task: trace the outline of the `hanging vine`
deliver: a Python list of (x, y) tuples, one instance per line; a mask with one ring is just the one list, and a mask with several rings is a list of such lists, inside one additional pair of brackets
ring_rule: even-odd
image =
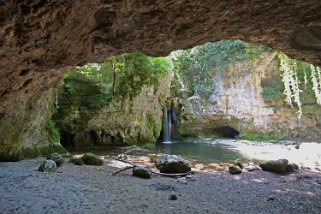
[(297, 64), (295, 60), (291, 59), (284, 54), (282, 53), (278, 53), (278, 57), (280, 61), (280, 69), (283, 73), (282, 76), (282, 80), (284, 84), (284, 94), (286, 95), (286, 99), (285, 100), (289, 106), (290, 105), (292, 109), (293, 107), (293, 102), (297, 105), (298, 109), (298, 118), (300, 119), (302, 115), (302, 105), (300, 99), (300, 93), (301, 91), (299, 87), (299, 82), (297, 74)]
[(311, 71), (311, 78), (313, 86), (312, 88), (314, 92), (317, 102), (317, 104), (321, 105), (321, 74), (320, 69), (319, 67), (315, 67), (312, 65), (310, 65)]

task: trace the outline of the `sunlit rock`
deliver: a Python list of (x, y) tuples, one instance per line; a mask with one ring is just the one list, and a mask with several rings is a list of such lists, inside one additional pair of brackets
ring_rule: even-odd
[(185, 173), (191, 171), (191, 168), (188, 161), (179, 156), (175, 155), (169, 155), (163, 154), (165, 155), (160, 155), (155, 158), (155, 164), (157, 168), (158, 169), (159, 169), (161, 173)]

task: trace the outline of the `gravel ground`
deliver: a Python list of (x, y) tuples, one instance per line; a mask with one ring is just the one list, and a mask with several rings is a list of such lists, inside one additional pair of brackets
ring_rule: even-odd
[[(109, 160), (105, 160), (105, 165), (101, 167), (91, 166), (76, 166), (70, 163), (64, 165), (55, 173), (44, 173), (36, 170), (44, 159), (35, 159), (16, 162), (0, 163), (0, 213), (96, 213), (223, 213), (317, 213), (321, 213), (321, 174), (315, 172), (302, 170), (298, 172), (283, 176), (261, 171), (245, 172), (239, 175), (231, 175), (226, 172), (205, 172), (192, 175), (187, 184), (178, 183), (176, 179), (157, 176), (147, 180), (131, 176), (130, 170), (111, 176), (112, 172), (117, 170)], [(169, 200), (170, 194), (176, 194), (178, 200)]]

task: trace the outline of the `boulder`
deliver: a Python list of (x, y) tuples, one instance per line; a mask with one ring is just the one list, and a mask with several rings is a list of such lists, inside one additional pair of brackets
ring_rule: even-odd
[(261, 170), (272, 172), (279, 173), (283, 173), (287, 172), (288, 160), (286, 159), (281, 159), (277, 160), (273, 160), (265, 162), (266, 163), (261, 163), (260, 166), (263, 169)]
[(233, 165), (228, 167), (230, 168), (228, 169), (229, 173), (235, 175), (233, 174), (238, 174), (242, 173), (242, 170), (239, 166)]
[(64, 163), (65, 161), (64, 157), (60, 154), (56, 153), (54, 153), (50, 154), (47, 158), (48, 160), (52, 160), (55, 161), (55, 162), (57, 166), (57, 167), (61, 167)]
[(237, 159), (237, 160), (234, 161), (234, 165), (238, 166), (239, 168), (243, 169), (243, 165), (241, 161)]
[(89, 165), (93, 165), (100, 166), (104, 164), (102, 163), (104, 163), (102, 159), (91, 153), (86, 153), (81, 157), (83, 158), (81, 158), (84, 164)]
[(245, 166), (245, 170), (250, 171), (248, 172), (258, 170), (262, 170), (260, 166), (258, 166), (253, 163), (249, 163)]
[(70, 159), (69, 162), (73, 163), (75, 165), (79, 165), (80, 166), (84, 165), (84, 163), (82, 159), (80, 158), (79, 158), (74, 157)]
[(147, 179), (151, 178), (152, 174), (151, 176), (151, 171), (148, 169), (144, 167), (143, 167), (138, 166), (134, 167), (132, 171), (133, 175), (133, 176), (141, 178), (147, 178)]
[(55, 161), (51, 160), (47, 160), (45, 161), (39, 166), (38, 170), (42, 172), (53, 172), (57, 170), (57, 166)]
[(188, 161), (179, 156), (175, 155), (160, 155), (155, 158), (155, 164), (157, 168), (158, 169), (159, 169), (161, 173), (186, 173), (192, 170), (191, 169), (191, 168)]
[(294, 171), (299, 169), (299, 166), (297, 164), (293, 163), (289, 164), (288, 164), (286, 168), (286, 171), (289, 172), (294, 172)]

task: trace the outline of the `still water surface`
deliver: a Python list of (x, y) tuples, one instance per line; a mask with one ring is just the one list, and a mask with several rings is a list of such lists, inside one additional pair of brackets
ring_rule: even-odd
[[(161, 154), (159, 153), (179, 155), (194, 163), (203, 163), (203, 164), (227, 162), (227, 163), (231, 163), (237, 159), (243, 157), (238, 151), (232, 150), (233, 146), (229, 145), (219, 144), (211, 144), (192, 142), (174, 142), (163, 144), (165, 143), (156, 144), (154, 147), (150, 149), (141, 155)], [(72, 149), (71, 152), (75, 154), (80, 154), (86, 152), (90, 152), (94, 153), (98, 155), (118, 155), (127, 151), (122, 148), (112, 147), (114, 148), (106, 147), (93, 147), (79, 150)], [(133, 153), (135, 154), (135, 150)]]

